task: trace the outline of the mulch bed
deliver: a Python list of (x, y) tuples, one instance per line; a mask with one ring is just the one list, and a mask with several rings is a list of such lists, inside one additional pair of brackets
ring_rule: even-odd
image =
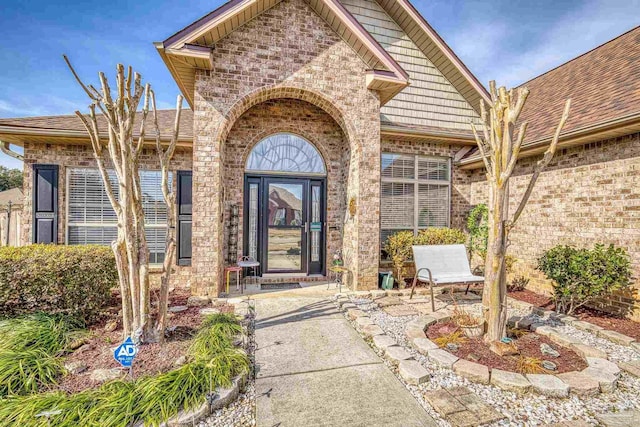
[[(89, 327), (89, 337), (85, 345), (65, 357), (65, 362), (82, 362), (87, 365), (87, 370), (80, 374), (74, 375), (67, 375), (60, 379), (55, 389), (74, 393), (100, 385), (90, 380), (90, 372), (95, 369), (108, 369), (121, 367), (113, 358), (113, 349), (123, 341), (123, 333), (121, 327), (121, 319), (115, 313), (111, 317), (105, 318), (100, 322)], [(186, 355), (193, 335), (201, 325), (202, 317), (199, 312), (202, 307), (190, 307), (186, 310), (178, 313), (169, 313), (168, 328), (176, 327), (171, 336), (167, 338), (164, 345), (156, 344), (147, 344), (141, 345), (133, 366), (133, 372), (134, 378), (166, 372), (172, 369), (176, 360), (182, 356)], [(181, 289), (176, 289), (169, 295), (169, 307), (181, 305), (185, 305), (190, 294), (189, 290)], [(114, 320), (118, 320), (118, 328), (111, 332), (105, 331), (105, 325)], [(233, 312), (232, 306), (220, 306), (221, 312)], [(117, 313), (120, 307), (113, 307), (110, 312)]]
[[(586, 307), (580, 307), (573, 316), (580, 319), (599, 326), (634, 338), (640, 342), (640, 323), (627, 318), (617, 316)], [(550, 297), (538, 294), (528, 290), (509, 292), (508, 295), (513, 298), (533, 304), (546, 310), (554, 310), (555, 306)]]
[[(482, 338), (467, 338), (465, 342), (461, 343), (457, 351), (448, 351), (462, 359), (465, 359), (485, 365), (491, 368), (517, 372), (518, 362), (521, 356), (537, 358), (543, 360), (549, 360), (557, 365), (557, 369), (554, 374), (585, 369), (588, 365), (581, 357), (571, 350), (554, 343), (544, 336), (529, 332), (516, 340), (514, 340), (521, 355), (509, 356), (500, 356), (492, 351)], [(452, 322), (436, 323), (427, 329), (427, 337), (432, 340), (441, 336), (453, 332), (459, 328)], [(541, 343), (546, 343), (559, 352), (560, 356), (556, 358), (542, 354), (540, 347)]]

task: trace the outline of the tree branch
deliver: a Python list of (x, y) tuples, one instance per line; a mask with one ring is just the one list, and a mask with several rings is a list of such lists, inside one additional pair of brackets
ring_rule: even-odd
[(540, 174), (546, 167), (548, 165), (555, 154), (561, 131), (565, 124), (568, 117), (571, 104), (571, 99), (567, 99), (562, 116), (551, 143), (547, 150), (546, 150), (542, 159), (537, 164), (524, 194), (512, 219), (509, 224), (509, 228), (513, 227), (513, 226), (520, 216), (529, 198), (537, 180)]

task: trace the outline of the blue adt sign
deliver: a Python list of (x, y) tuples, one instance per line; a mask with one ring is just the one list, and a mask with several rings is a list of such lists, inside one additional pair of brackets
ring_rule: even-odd
[(123, 367), (128, 368), (132, 367), (133, 360), (137, 354), (138, 350), (136, 346), (129, 336), (123, 343), (114, 350), (114, 356), (115, 360), (119, 362)]

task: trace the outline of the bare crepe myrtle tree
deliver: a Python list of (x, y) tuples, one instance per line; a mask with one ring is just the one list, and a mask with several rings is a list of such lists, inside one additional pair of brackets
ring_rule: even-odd
[[(118, 272), (122, 306), (124, 335), (145, 342), (163, 341), (167, 318), (167, 310), (171, 264), (175, 250), (175, 194), (169, 183), (169, 167), (176, 148), (179, 132), (179, 124), (183, 99), (181, 95), (177, 97), (176, 114), (170, 143), (162, 145), (154, 92), (149, 84), (142, 86), (140, 74), (120, 64), (116, 67), (116, 90), (114, 94), (103, 71), (99, 73), (100, 91), (91, 85), (84, 84), (66, 56), (63, 56), (74, 77), (91, 101), (88, 116), (76, 111), (88, 133), (98, 169), (103, 181), (106, 194), (117, 216), (117, 238), (112, 244)], [(147, 140), (146, 130), (149, 119), (154, 130), (155, 147), (161, 170), (161, 189), (167, 209), (167, 239), (156, 313), (151, 312), (151, 291), (149, 277), (149, 255), (145, 231), (145, 222), (139, 165), (141, 156)], [(117, 182), (117, 192), (112, 186), (108, 169), (112, 169)], [(107, 129), (100, 129), (97, 114), (102, 114)], [(139, 129), (138, 137), (134, 137), (135, 128)], [(137, 112), (142, 100), (142, 111)]]
[(560, 134), (568, 117), (571, 100), (566, 101), (563, 113), (550, 145), (536, 165), (527, 187), (511, 220), (508, 213), (509, 196), (509, 181), (516, 165), (525, 136), (528, 123), (524, 120), (516, 131), (516, 125), (529, 94), (529, 89), (525, 87), (508, 90), (504, 87), (496, 88), (495, 81), (490, 81), (491, 104), (487, 112), (485, 101), (481, 101), (481, 118), (483, 127), (480, 131), (472, 122), (471, 126), (485, 167), (489, 191), (488, 242), (485, 270), (485, 280), (483, 294), (483, 309), (487, 327), (485, 338), (486, 342), (495, 343), (505, 337), (507, 317), (505, 258), (509, 244), (509, 234), (525, 207), (540, 173), (548, 166), (556, 151)]

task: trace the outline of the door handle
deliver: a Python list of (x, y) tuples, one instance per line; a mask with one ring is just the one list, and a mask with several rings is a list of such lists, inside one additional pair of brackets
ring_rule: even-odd
[(304, 229), (305, 233), (308, 233), (309, 231), (309, 226), (308, 224), (310, 223), (306, 222), (304, 224)]

